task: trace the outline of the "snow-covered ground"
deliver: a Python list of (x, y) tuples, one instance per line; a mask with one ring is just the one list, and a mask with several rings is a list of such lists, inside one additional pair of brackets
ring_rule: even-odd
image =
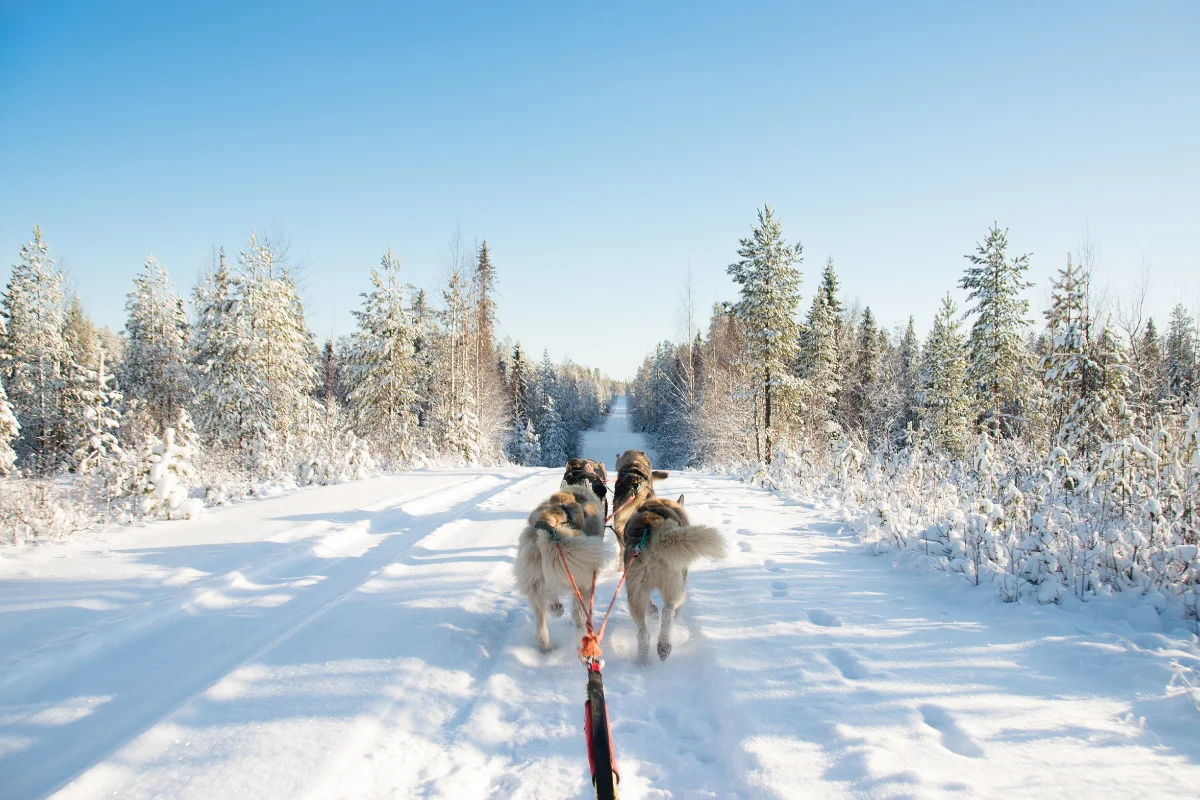
[(645, 451), (653, 461), (655, 453), (649, 448), (641, 435), (631, 431), (627, 396), (617, 396), (613, 401), (610, 414), (603, 419), (601, 425), (596, 429), (584, 432), (581, 444), (581, 456), (604, 463), (610, 471), (615, 471), (615, 460), (617, 456), (629, 449), (640, 449)]
[[(524, 602), (514, 594), (510, 563), (524, 515), (557, 485), (558, 471), (513, 468), (422, 472), (294, 493), (212, 511), (204, 519), (85, 534), (69, 542), (4, 551), (0, 559), (0, 797), (65, 797), (588, 797), (590, 789), (581, 728), (584, 679), (567, 619), (553, 621), (554, 653), (538, 652)], [(621, 601), (607, 635), (605, 678), (624, 797), (1195, 797), (1200, 789), (1200, 713), (1186, 694), (1170, 688), (1173, 662), (1196, 669), (1200, 656), (1195, 640), (1136, 632), (1127, 622), (1001, 603), (980, 589), (952, 591), (865, 553), (822, 503), (795, 504), (720, 476), (679, 472), (662, 484), (665, 494), (685, 494), (693, 519), (718, 525), (730, 541), (728, 560), (696, 565), (670, 659), (647, 668), (634, 665), (635, 632)], [(617, 413), (587, 446), (605, 460), (637, 441)], [(602, 578), (601, 597), (617, 583), (612, 572)]]

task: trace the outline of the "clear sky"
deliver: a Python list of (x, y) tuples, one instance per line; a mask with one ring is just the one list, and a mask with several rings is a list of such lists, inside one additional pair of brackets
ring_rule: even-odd
[(0, 256), (10, 265), (37, 220), (95, 319), (119, 329), (132, 276), (151, 251), (188, 292), (218, 244), (236, 254), (253, 226), (286, 235), (304, 268), (306, 308), (317, 336), (347, 333), (370, 268), (389, 244), (402, 258), (408, 280), (432, 288), (439, 279), (451, 233), (488, 240), (498, 271), (500, 329), (526, 345), (628, 378), (656, 341), (677, 335), (675, 306), (690, 263), (701, 308), (735, 295), (725, 269), (763, 202), (776, 206), (788, 237), (805, 245), (804, 309), (825, 257), (833, 255), (848, 299), (860, 298), (890, 327), (914, 315), (923, 331), (993, 219), (1010, 228), (1014, 250), (1032, 253), (1033, 301), (1040, 308), (1048, 279), (1090, 225), (1100, 244), (1100, 282), (1125, 292), (1144, 262), (1151, 268), (1151, 308), (1160, 319), (1176, 300), (1200, 307), (1200, 2), (838, 3), (810, 9), (799, 3), (71, 3), (0, 1)]

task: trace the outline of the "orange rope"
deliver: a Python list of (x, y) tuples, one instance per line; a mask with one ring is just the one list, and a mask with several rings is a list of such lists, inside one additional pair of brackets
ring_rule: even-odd
[(586, 662), (598, 662), (602, 655), (600, 644), (620, 589), (624, 582), (629, 567), (638, 554), (636, 547), (622, 572), (620, 579), (605, 614), (598, 633), (594, 631), (593, 622), (595, 593), (597, 573), (593, 572), (590, 602), (586, 608), (581, 593), (568, 565), (561, 543), (554, 541), (576, 598), (581, 608), (585, 610), (585, 634), (582, 638), (579, 653), (582, 660)]

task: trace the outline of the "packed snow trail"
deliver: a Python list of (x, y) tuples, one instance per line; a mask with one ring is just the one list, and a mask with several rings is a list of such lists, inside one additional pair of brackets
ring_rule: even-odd
[(609, 415), (603, 418), (602, 425), (597, 429), (584, 432), (581, 443), (581, 457), (591, 459), (605, 464), (610, 471), (615, 471), (615, 457), (629, 449), (640, 449), (646, 452), (653, 462), (655, 454), (647, 445), (642, 435), (631, 431), (628, 407), (628, 396), (621, 395), (614, 399)]
[[(525, 602), (514, 594), (510, 563), (524, 515), (558, 485), (557, 470), (483, 469), (417, 473), (301, 492), (212, 511), (204, 520), (83, 535), (68, 543), (4, 551), (0, 573), (0, 797), (130, 797), (589, 797), (591, 792), (582, 733), (584, 677), (568, 620), (552, 621), (553, 653), (538, 652)], [(1185, 695), (1168, 690), (1172, 663), (1200, 666), (1195, 641), (1134, 632), (1122, 622), (1002, 604), (983, 589), (949, 588), (865, 554), (825, 506), (792, 504), (724, 477), (679, 472), (660, 485), (672, 496), (682, 493), (695, 521), (718, 525), (731, 545), (727, 561), (696, 564), (670, 659), (646, 668), (632, 664), (636, 634), (621, 600), (605, 640), (605, 679), (623, 797), (975, 797), (1194, 796), (1200, 781), (1200, 714)], [(601, 598), (617, 583), (614, 571), (601, 577)]]

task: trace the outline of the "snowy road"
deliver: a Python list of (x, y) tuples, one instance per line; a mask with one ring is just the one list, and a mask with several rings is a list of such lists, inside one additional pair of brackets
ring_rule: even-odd
[[(513, 594), (510, 564), (522, 518), (558, 484), (555, 470), (483, 469), (419, 473), (300, 492), (214, 511), (203, 520), (85, 535), (69, 543), (5, 552), (0, 561), (0, 797), (129, 797), (588, 797), (587, 764), (580, 730), (584, 681), (566, 619), (551, 624), (557, 651), (538, 653), (524, 603)], [(1171, 660), (1199, 664), (1195, 644), (1062, 612), (1001, 605), (982, 591), (956, 591), (863, 553), (823, 505), (801, 506), (719, 476), (681, 473), (666, 481), (665, 492), (685, 495), (694, 519), (720, 526), (731, 543), (727, 561), (696, 566), (671, 659), (646, 669), (633, 665), (634, 630), (621, 602), (606, 641), (606, 680), (624, 798), (654, 797), (1192, 797), (1200, 786), (1200, 714), (1185, 697), (1167, 693)]]

